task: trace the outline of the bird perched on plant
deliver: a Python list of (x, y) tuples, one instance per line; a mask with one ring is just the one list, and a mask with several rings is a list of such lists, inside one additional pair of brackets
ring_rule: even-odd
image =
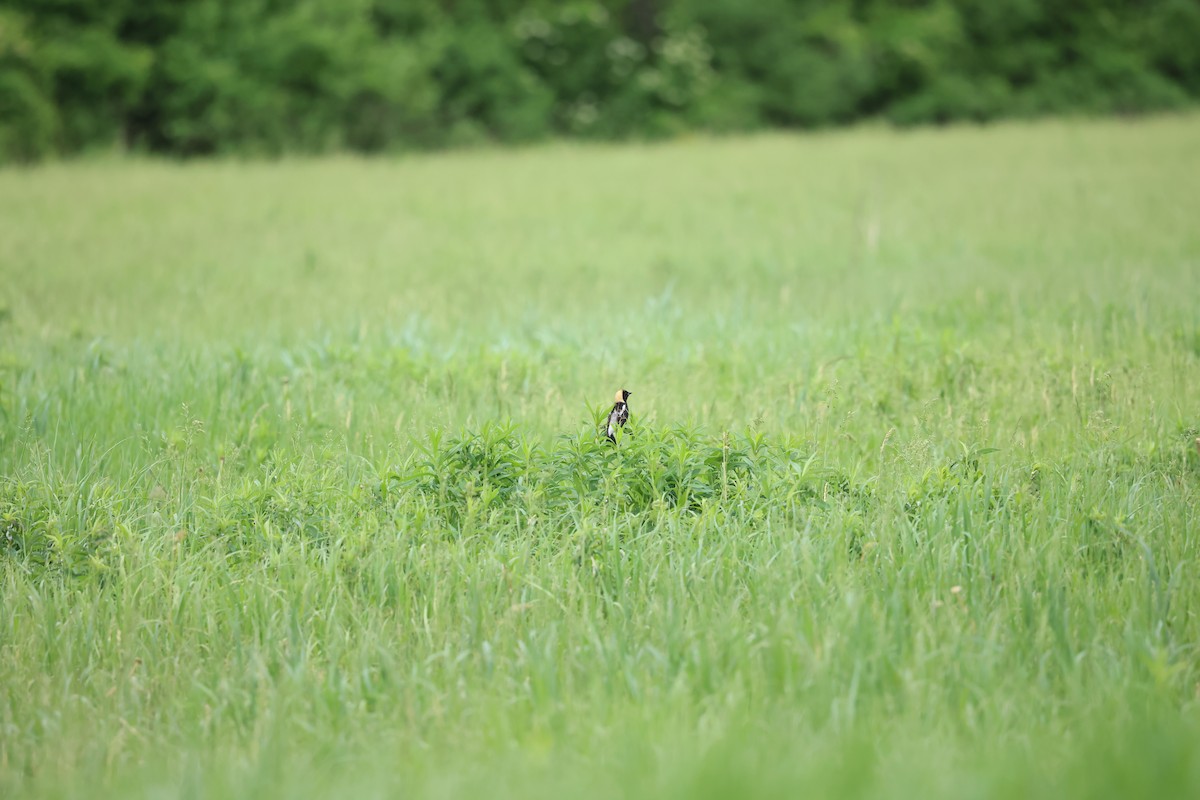
[(609, 440), (616, 442), (615, 432), (617, 428), (625, 425), (629, 418), (629, 411), (627, 401), (632, 392), (622, 389), (616, 392), (614, 405), (607, 417), (605, 428), (605, 434)]

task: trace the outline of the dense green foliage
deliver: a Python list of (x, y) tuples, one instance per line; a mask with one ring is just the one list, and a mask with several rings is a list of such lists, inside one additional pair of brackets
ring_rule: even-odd
[[(1190, 797), (1200, 795), (1200, 455), (1200, 335), (1194, 301), (1200, 294), (1200, 119), (1043, 123), (899, 133), (885, 129), (619, 146), (566, 144), (399, 159), (189, 163), (95, 160), (0, 172), (0, 797), (558, 797)], [(616, 387), (630, 388), (633, 417), (614, 448), (595, 429)]]
[(728, 130), (775, 126), (821, 126), (879, 115), (904, 124), (1076, 112), (1131, 113), (1184, 106), (1200, 98), (1200, 5), (1191, 0), (1087, 0), (1065, 4), (1026, 0), (923, 0), (903, 4), (878, 0), (600, 0), (562, 3), (545, 0), (193, 0), (182, 4), (134, 0), (9, 0), (0, 11), (0, 161), (117, 147), (176, 154), (359, 151), (488, 141), (523, 141), (556, 134), (595, 137), (656, 136), (689, 129)]

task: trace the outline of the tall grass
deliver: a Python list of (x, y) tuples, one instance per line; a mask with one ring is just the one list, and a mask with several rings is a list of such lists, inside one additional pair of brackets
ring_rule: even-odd
[[(0, 174), (0, 796), (633, 796), (1190, 796), (1200, 789), (1197, 553), (1200, 409), (1198, 121), (1182, 117), (1143, 123), (1046, 124), (903, 134), (874, 131), (613, 148), (558, 147), (392, 161), (343, 160), (237, 164), (82, 163)], [(613, 447), (597, 430), (617, 387), (631, 388), (633, 420)]]

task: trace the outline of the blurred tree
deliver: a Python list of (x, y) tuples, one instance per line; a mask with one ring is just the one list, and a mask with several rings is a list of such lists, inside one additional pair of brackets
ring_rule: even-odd
[(0, 160), (21, 161), (33, 160), (50, 153), (57, 138), (58, 115), (52, 99), (50, 78), (36, 49), (35, 41), (30, 34), (28, 20), (22, 13), (9, 9), (0, 9)]
[(186, 3), (133, 0), (8, 0), (0, 11), (0, 159), (18, 161), (115, 145), (175, 154), (315, 152), (344, 148), (370, 151), (486, 140), (523, 141), (553, 134), (604, 137), (668, 134), (689, 127), (736, 131), (765, 125), (811, 127), (881, 116), (903, 125), (1053, 113), (1138, 113), (1193, 104), (1200, 96), (1200, 3), (1195, 0), (817, 0), (248, 0), (190, 0)]
[[(88, 0), (9, 0), (11, 7), (21, 14), (22, 22), (13, 24), (26, 41), (30, 57), (53, 106), (56, 124), (44, 129), (52, 137), (37, 149), (76, 151), (92, 146), (110, 146), (121, 143), (125, 135), (125, 122), (145, 83), (153, 58), (150, 50), (137, 43), (121, 39), (119, 27), (124, 1), (109, 5)], [(35, 116), (49, 118), (43, 111), (34, 111)]]
[(433, 72), (441, 93), (440, 109), (443, 123), (455, 143), (467, 143), (491, 137), (506, 141), (524, 141), (544, 134), (552, 105), (552, 95), (533, 73), (526, 69), (503, 31), (491, 25), (477, 24), (464, 28), (444, 29), (438, 37)]
[(749, 5), (735, 0), (687, 0), (685, 13), (706, 31), (713, 48), (713, 66), (723, 80), (755, 87), (762, 119), (772, 124), (808, 126), (848, 121), (859, 113), (878, 75), (861, 21), (855, 15), (855, 2), (820, 2), (816, 0), (764, 0)]

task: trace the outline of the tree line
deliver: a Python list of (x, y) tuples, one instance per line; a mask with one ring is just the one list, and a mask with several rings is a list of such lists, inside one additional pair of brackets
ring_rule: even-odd
[(608, 138), (665, 136), (688, 130), (733, 131), (772, 127), (813, 128), (878, 117), (902, 125), (1074, 113), (1129, 114), (1184, 107), (1200, 99), (1200, 1), (1187, 0), (595, 0), (580, 3), (540, 0), (7, 0), (0, 10), (0, 161), (28, 161), (104, 148), (178, 155), (386, 150), (534, 140), (549, 136)]

